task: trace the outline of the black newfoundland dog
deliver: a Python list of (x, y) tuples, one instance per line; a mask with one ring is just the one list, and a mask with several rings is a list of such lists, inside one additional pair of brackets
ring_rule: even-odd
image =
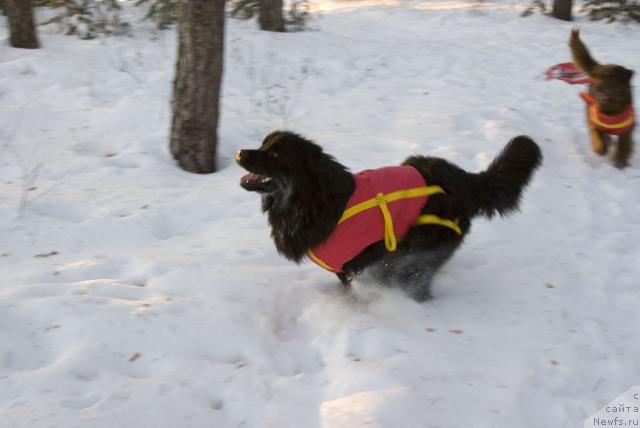
[(523, 136), (514, 137), (483, 173), (469, 173), (443, 159), (420, 156), (411, 156), (400, 166), (369, 170), (354, 174), (312, 142), (292, 132), (276, 131), (268, 135), (258, 150), (239, 150), (236, 162), (249, 172), (239, 182), (244, 189), (262, 194), (262, 209), (267, 213), (277, 251), (289, 259), (298, 262), (307, 257), (326, 269), (337, 274), (343, 284), (348, 285), (352, 279), (366, 269), (379, 281), (400, 286), (418, 302), (430, 298), (430, 283), (435, 273), (452, 255), (469, 231), (471, 219), (478, 214), (492, 218), (495, 214), (505, 215), (517, 209), (523, 190), (542, 160), (541, 150), (530, 138)]

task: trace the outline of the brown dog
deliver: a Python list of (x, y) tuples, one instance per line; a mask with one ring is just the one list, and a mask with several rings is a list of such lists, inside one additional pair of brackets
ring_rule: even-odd
[(633, 147), (632, 133), (635, 123), (630, 82), (634, 72), (619, 65), (601, 65), (592, 58), (588, 50), (579, 37), (579, 29), (573, 28), (569, 42), (574, 64), (591, 77), (592, 81), (589, 86), (588, 93), (581, 94), (587, 103), (587, 119), (589, 127), (592, 148), (594, 152), (600, 155), (605, 155), (612, 140), (611, 135), (618, 137), (617, 145), (614, 155), (615, 165), (620, 168), (627, 167)]

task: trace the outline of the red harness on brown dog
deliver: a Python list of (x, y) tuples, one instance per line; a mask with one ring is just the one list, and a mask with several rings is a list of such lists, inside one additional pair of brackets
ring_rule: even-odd
[(608, 134), (619, 136), (625, 134), (632, 129), (635, 123), (634, 110), (631, 103), (622, 113), (612, 116), (601, 113), (598, 105), (595, 99), (588, 92), (583, 92), (579, 95), (588, 103), (588, 115), (590, 127), (604, 132)]

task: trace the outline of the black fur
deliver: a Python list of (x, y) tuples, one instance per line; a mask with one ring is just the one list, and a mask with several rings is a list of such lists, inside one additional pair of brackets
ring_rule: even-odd
[[(530, 138), (521, 136), (512, 139), (484, 173), (468, 173), (443, 159), (420, 156), (409, 157), (403, 164), (416, 168), (423, 176), (428, 185), (440, 185), (447, 193), (432, 195), (422, 210), (422, 214), (434, 214), (447, 219), (458, 219), (462, 236), (447, 228), (435, 225), (413, 226), (398, 244), (396, 251), (388, 253), (382, 241), (373, 244), (343, 266), (343, 273), (337, 275), (345, 285), (366, 268), (380, 281), (399, 285), (418, 301), (430, 298), (429, 287), (433, 276), (456, 250), (469, 230), (471, 219), (480, 213), (490, 218), (496, 214), (505, 215), (517, 209), (524, 188), (543, 159), (540, 150)], [(290, 132), (276, 131), (267, 136), (259, 150), (241, 150), (237, 157), (237, 162), (251, 173), (241, 179), (241, 185), (247, 190), (261, 192), (263, 200), (263, 210), (267, 212), (276, 249), (287, 258), (299, 262), (309, 249), (321, 243), (331, 234), (343, 212), (355, 185), (349, 170), (309, 140)]]

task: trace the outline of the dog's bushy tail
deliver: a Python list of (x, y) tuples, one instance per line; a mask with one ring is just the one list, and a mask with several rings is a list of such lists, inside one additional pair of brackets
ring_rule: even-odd
[(518, 136), (511, 140), (489, 166), (486, 171), (475, 174), (467, 174), (467, 184), (466, 188), (467, 198), (471, 202), (473, 214), (483, 214), (490, 218), (497, 214), (503, 216), (518, 209), (519, 203), (524, 189), (529, 182), (533, 173), (540, 165), (542, 161), (542, 154), (540, 148), (531, 138), (524, 136)]
[(590, 76), (592, 76), (599, 64), (593, 58), (587, 48), (581, 40), (579, 34), (579, 29), (575, 28), (571, 31), (569, 43), (573, 61), (575, 65)]

